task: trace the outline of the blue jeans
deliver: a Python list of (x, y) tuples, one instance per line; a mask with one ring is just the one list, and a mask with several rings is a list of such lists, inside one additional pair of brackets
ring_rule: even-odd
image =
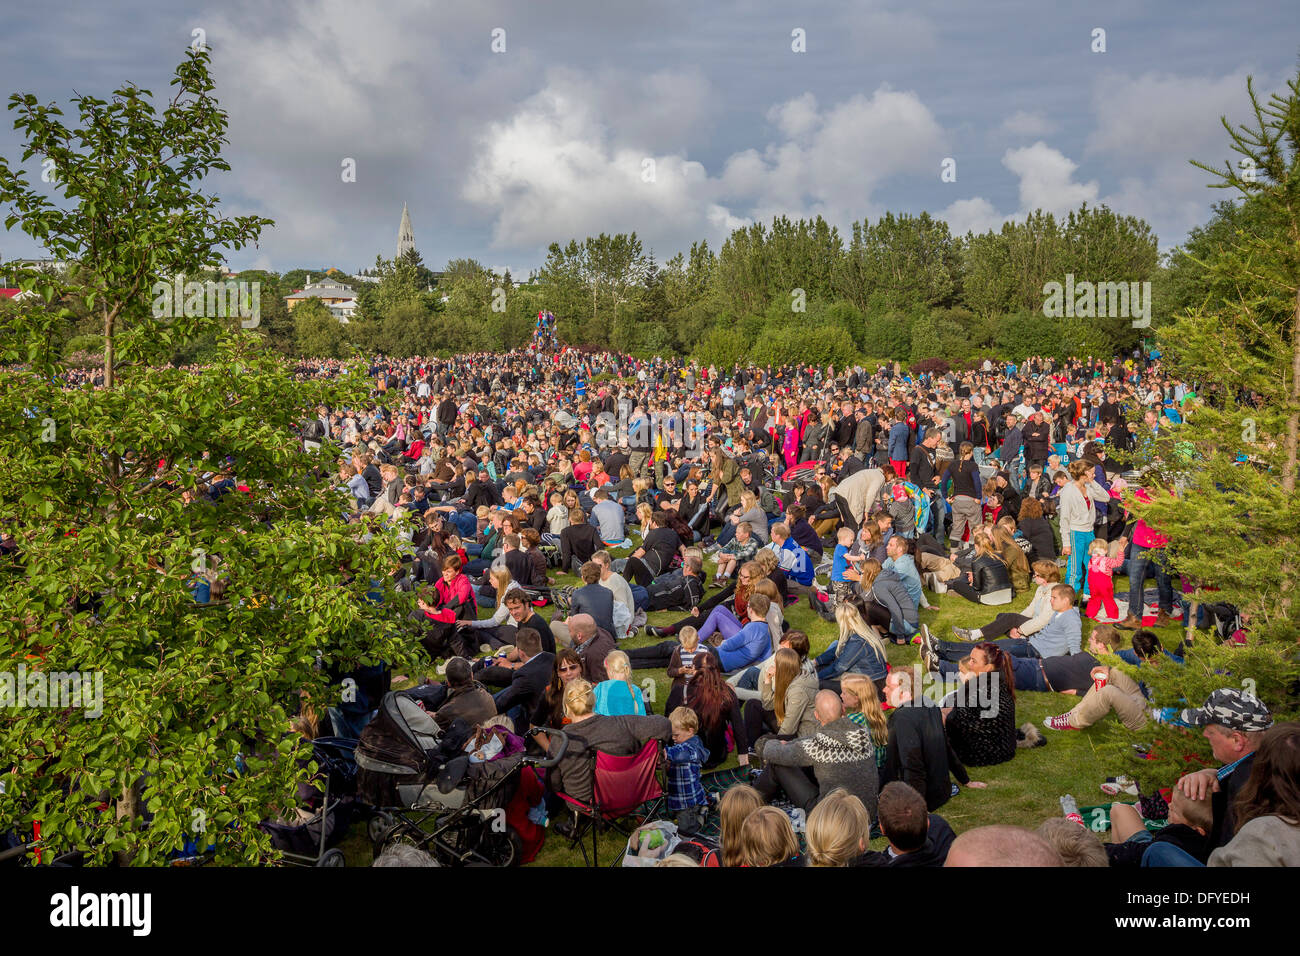
[(1171, 614), (1173, 607), (1173, 591), (1166, 567), (1166, 557), (1164, 549), (1134, 549), (1128, 562), (1130, 583), (1129, 600), (1129, 612), (1141, 618), (1142, 613), (1144, 585), (1148, 567), (1154, 567), (1160, 610)]
[[(1036, 658), (1026, 658), (1011, 656), (1015, 686), (1016, 691), (1033, 691), (1044, 692), (1049, 690), (1042, 673), (1041, 666)], [(957, 663), (941, 658), (938, 663), (938, 673), (944, 676), (956, 676), (961, 671)], [(974, 645), (966, 644), (967, 649)]]
[(1153, 842), (1144, 853), (1141, 862), (1141, 867), (1203, 867), (1204, 865), (1182, 849), (1171, 843), (1165, 842)]
[(1028, 639), (1029, 638), (1004, 638), (992, 642), (1006, 653), (1016, 658), (1032, 658), (1037, 659), (1041, 656)]
[(642, 610), (648, 606), (648, 592), (646, 588), (634, 584), (630, 584), (630, 588), (634, 602), (634, 606), (633, 610)]
[(1078, 594), (1083, 593), (1086, 580), (1086, 570), (1088, 562), (1088, 549), (1094, 539), (1094, 534), (1092, 530), (1086, 531), (1070, 531), (1071, 552), (1068, 558), (1067, 576), (1065, 582), (1073, 587)]
[(734, 539), (736, 525), (729, 521), (724, 521), (723, 526), (716, 536), (715, 543), (720, 547), (725, 545)]

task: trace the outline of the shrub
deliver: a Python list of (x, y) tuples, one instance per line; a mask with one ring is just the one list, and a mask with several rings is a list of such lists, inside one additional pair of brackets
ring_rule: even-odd
[(917, 374), (924, 373), (929, 373), (933, 375), (945, 375), (951, 370), (952, 366), (948, 360), (943, 358), (929, 358), (913, 363), (910, 367), (910, 371)]

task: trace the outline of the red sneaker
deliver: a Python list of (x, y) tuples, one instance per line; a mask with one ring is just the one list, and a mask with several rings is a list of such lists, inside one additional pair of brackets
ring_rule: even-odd
[(1076, 727), (1070, 722), (1068, 713), (1059, 716), (1044, 718), (1044, 726), (1049, 729), (1058, 730), (1076, 730), (1081, 729)]

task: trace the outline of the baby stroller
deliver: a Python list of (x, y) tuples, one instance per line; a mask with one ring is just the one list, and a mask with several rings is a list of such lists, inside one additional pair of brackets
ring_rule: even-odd
[[(431, 854), (443, 865), (514, 866), (520, 862), (522, 840), (508, 822), (506, 809), (513, 798), (525, 767), (549, 768), (556, 764), (567, 747), (567, 736), (559, 731), (546, 731), (562, 741), (559, 753), (549, 760), (521, 753), (481, 763), (472, 763), (456, 786), (439, 785), (438, 775), (443, 768), (439, 753), (444, 735), (433, 718), (412, 697), (398, 692), (385, 695), (378, 713), (364, 731), (356, 749), (359, 798), (379, 808), (369, 830), (376, 858), (392, 843), (409, 842)], [(458, 721), (446, 732), (449, 737), (457, 730)]]
[(340, 867), (345, 865), (344, 853), (337, 846), (360, 807), (355, 800), (358, 768), (353, 756), (357, 741), (334, 737), (320, 737), (312, 742), (314, 759), (324, 779), (323, 795), (312, 783), (307, 784), (306, 804), (313, 812), (300, 823), (263, 822), (260, 826), (271, 836), (272, 844), (282, 852), (282, 859), (289, 864), (303, 866)]

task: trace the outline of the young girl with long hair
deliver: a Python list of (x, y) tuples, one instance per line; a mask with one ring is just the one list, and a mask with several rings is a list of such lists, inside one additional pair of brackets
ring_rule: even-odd
[(710, 755), (704, 765), (704, 769), (712, 769), (725, 761), (728, 751), (725, 732), (729, 726), (736, 744), (739, 764), (748, 765), (748, 742), (738, 700), (732, 688), (726, 683), (716, 657), (712, 653), (699, 656), (696, 660), (696, 671), (688, 689), (686, 705), (695, 711), (699, 719), (699, 735)]

